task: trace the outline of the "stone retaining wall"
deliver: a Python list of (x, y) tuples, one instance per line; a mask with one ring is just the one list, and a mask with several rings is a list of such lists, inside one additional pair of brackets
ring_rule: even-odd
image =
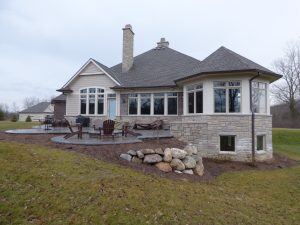
[[(171, 133), (177, 138), (182, 141), (196, 145), (201, 156), (206, 157), (239, 161), (251, 161), (251, 139), (251, 115), (199, 115), (195, 116), (185, 116), (180, 119), (180, 121), (175, 121), (170, 123)], [(273, 155), (272, 146), (272, 125), (271, 116), (263, 115), (256, 115), (255, 122), (255, 131), (256, 135), (265, 135), (265, 150), (257, 152), (256, 157), (257, 161), (261, 161), (271, 159)], [(232, 135), (236, 136), (236, 141), (235, 152), (220, 152), (220, 135)]]

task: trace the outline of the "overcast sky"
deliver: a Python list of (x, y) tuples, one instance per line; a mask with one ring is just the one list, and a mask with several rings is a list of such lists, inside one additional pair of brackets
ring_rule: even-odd
[(204, 1), (194, 0), (176, 1), (172, 0), (128, 1), (72, 0), (68, 1), (58, 0), (6, 0), (0, 0), (0, 103), (6, 103), (10, 105), (14, 102), (21, 106), (23, 99), (27, 96), (33, 96), (44, 98), (59, 94), (55, 90), (61, 87), (89, 58), (93, 58), (108, 66), (115, 65), (121, 61), (122, 44), (122, 27), (130, 22), (135, 33), (134, 51), (136, 55), (153, 48), (160, 37), (165, 37), (170, 43), (170, 47), (201, 60), (203, 59), (222, 45), (272, 70), (272, 62), (282, 55), (287, 42), (300, 39), (300, 1), (294, 0), (277, 1), (273, 0), (268, 1), (256, 0), (247, 1), (233, 0), (216, 0)]

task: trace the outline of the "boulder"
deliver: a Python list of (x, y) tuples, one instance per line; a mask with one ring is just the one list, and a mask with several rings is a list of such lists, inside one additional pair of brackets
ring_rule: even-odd
[(187, 154), (187, 155), (192, 156), (190, 155), (197, 154), (197, 147), (191, 144), (188, 144), (184, 149), (185, 152), (186, 150)]
[(120, 157), (125, 160), (130, 161), (132, 160), (132, 156), (128, 154), (121, 154)]
[(147, 154), (149, 155), (145, 155), (143, 162), (146, 163), (150, 164), (157, 163), (162, 161), (162, 157), (158, 154)]
[(176, 170), (174, 170), (175, 173), (182, 174), (182, 171)]
[(196, 162), (193, 157), (189, 156), (187, 156), (182, 160), (183, 164), (184, 162), (185, 168), (190, 169), (195, 168), (196, 164)]
[(141, 151), (144, 155), (151, 154), (155, 154), (155, 151), (152, 149), (142, 149)]
[(198, 155), (191, 155), (192, 158), (197, 162), (201, 160), (202, 160), (201, 156), (197, 154)]
[(136, 156), (137, 154), (135, 150), (130, 150), (126, 153), (129, 154), (132, 156)]
[(140, 150), (136, 152), (139, 159), (140, 158), (144, 158), (144, 155)]
[(132, 158), (132, 162), (135, 163), (139, 163), (139, 164), (143, 162), (144, 161), (136, 156), (133, 156)]
[(171, 172), (172, 170), (172, 169), (169, 163), (165, 162), (158, 162), (160, 163), (156, 163), (155, 166), (160, 170), (164, 172)]
[(187, 152), (181, 149), (175, 148), (171, 148), (172, 157), (176, 159), (181, 159), (185, 158), (185, 157), (187, 154)]
[(177, 170), (181, 171), (185, 169), (185, 165), (183, 163), (180, 159), (172, 159), (171, 164), (170, 162), (170, 166), (175, 170)]
[(200, 161), (197, 163), (195, 168), (193, 169), (194, 173), (200, 176), (203, 176), (204, 172), (204, 167), (201, 159), (201, 163), (199, 163)]
[(163, 160), (166, 162), (171, 162), (172, 160), (172, 153), (170, 148), (166, 148), (164, 152), (164, 156)]
[(162, 149), (163, 148), (158, 148), (154, 149), (155, 153), (160, 155), (164, 155), (164, 153)]
[(186, 170), (181, 171), (184, 172), (182, 173), (193, 175), (194, 174), (192, 169), (188, 169)]

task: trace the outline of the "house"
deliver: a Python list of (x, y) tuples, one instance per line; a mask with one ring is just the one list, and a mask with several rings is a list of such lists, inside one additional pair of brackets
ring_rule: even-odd
[(202, 155), (208, 157), (246, 161), (250, 160), (253, 153), (258, 161), (272, 158), (272, 119), (270, 114), (269, 85), (282, 76), (224, 47), (218, 49), (202, 61), (179, 52), (169, 47), (169, 42), (162, 38), (154, 48), (134, 57), (133, 53), (134, 33), (131, 25), (126, 25), (123, 29), (123, 47), (122, 62), (112, 67), (108, 67), (94, 59), (89, 59), (63, 87), (58, 90), (66, 95), (66, 117), (73, 122), (78, 114), (90, 117), (92, 121), (108, 118), (132, 122), (149, 122), (158, 119), (164, 120), (165, 126), (169, 126), (173, 135), (181, 140), (195, 144)]
[(19, 112), (19, 121), (26, 121), (26, 119), (28, 116), (30, 117), (32, 121), (38, 121), (42, 120), (48, 115), (52, 116), (54, 111), (53, 107), (50, 102), (41, 102), (33, 106), (23, 110)]

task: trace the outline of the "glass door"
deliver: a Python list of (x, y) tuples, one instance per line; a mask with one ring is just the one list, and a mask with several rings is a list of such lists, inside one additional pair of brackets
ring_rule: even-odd
[(108, 94), (108, 115), (109, 119), (114, 120), (116, 116), (116, 95), (114, 94)]

